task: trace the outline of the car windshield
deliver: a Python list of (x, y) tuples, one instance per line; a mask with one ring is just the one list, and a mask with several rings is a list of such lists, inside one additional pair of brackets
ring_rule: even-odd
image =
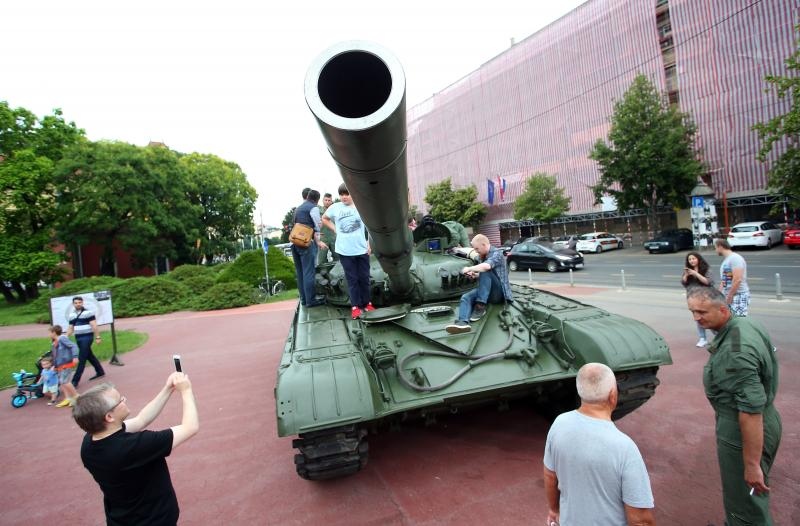
[(758, 231), (758, 227), (756, 226), (740, 226), (732, 228), (732, 232), (753, 232)]

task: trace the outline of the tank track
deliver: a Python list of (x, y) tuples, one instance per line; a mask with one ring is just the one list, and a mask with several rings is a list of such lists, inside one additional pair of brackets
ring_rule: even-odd
[[(619, 392), (617, 407), (612, 414), (612, 419), (617, 420), (632, 412), (642, 405), (654, 395), (656, 388), (660, 383), (656, 376), (659, 367), (653, 367), (615, 373)], [(540, 413), (551, 420), (555, 419), (559, 414), (576, 409), (581, 404), (575, 388), (574, 379), (570, 379), (568, 382), (560, 381), (554, 389), (547, 396), (538, 398), (537, 405)]]
[(654, 395), (656, 388), (660, 383), (656, 375), (658, 371), (658, 367), (652, 367), (616, 373), (619, 392), (619, 397), (617, 407), (612, 415), (612, 420), (617, 420), (630, 413), (642, 405)]
[(350, 475), (360, 471), (368, 462), (368, 445), (364, 438), (367, 431), (354, 425), (348, 425), (324, 430), (301, 434), (298, 439), (292, 440), (293, 447), (299, 451), (294, 458), (297, 473), (301, 477), (308, 480), (322, 480)]

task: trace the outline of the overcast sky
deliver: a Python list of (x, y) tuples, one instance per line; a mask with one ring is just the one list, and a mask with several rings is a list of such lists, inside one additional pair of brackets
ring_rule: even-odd
[(511, 38), (520, 41), (575, 8), (586, 0), (405, 1), (401, 2), (342, 0), (330, 2), (289, 2), (149, 0), (73, 0), (3, 0), (0, 13), (0, 100), (31, 110), (40, 117), (58, 107), (93, 140), (118, 140), (140, 145), (160, 140), (176, 151), (210, 153), (239, 164), (259, 194), (254, 220), (262, 213), (265, 224), (278, 225), (287, 211), (300, 202), (300, 190), (307, 186), (334, 193), (341, 179), (303, 97), (303, 80), (313, 58), (330, 45), (343, 40), (362, 39), (375, 41), (396, 53), (407, 75), (407, 108), (419, 104), (509, 47)]

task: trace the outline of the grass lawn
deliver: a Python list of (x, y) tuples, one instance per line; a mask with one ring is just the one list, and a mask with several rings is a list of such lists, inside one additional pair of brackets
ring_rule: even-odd
[[(37, 323), (38, 313), (28, 312), (31, 310), (25, 308), (29, 306), (25, 304), (12, 305), (1, 299), (0, 300), (0, 326), (6, 326), (33, 323)], [(46, 333), (46, 325), (42, 325), (45, 327), (45, 335)]]
[[(14, 340), (0, 340), (0, 389), (15, 385), (11, 373), (24, 369), (29, 372), (36, 372), (36, 362), (40, 356), (49, 350), (51, 341), (47, 335), (48, 326), (42, 325), (43, 337)], [(139, 347), (145, 343), (148, 338), (147, 334), (139, 332), (119, 329), (116, 333), (117, 343), (117, 354), (122, 354)], [(113, 349), (110, 331), (101, 331), (103, 342), (99, 345), (93, 344), (92, 351), (99, 359), (105, 362), (111, 357)]]
[[(269, 303), (295, 299), (299, 299), (299, 291), (296, 289), (291, 289), (278, 294), (268, 297), (263, 293), (264, 300), (265, 299), (264, 303)], [(0, 326), (2, 323), (1, 318), (0, 320)]]

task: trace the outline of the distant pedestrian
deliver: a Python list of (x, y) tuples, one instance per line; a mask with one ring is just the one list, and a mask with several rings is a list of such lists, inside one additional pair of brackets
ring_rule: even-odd
[(499, 304), (513, 300), (505, 258), (502, 251), (492, 246), (486, 236), (478, 233), (471, 241), (471, 246), (477, 252), (480, 262), (475, 265), (462, 268), (460, 273), (478, 281), (478, 287), (462, 295), (456, 322), (447, 326), (446, 331), (451, 334), (457, 334), (471, 332), (470, 322), (479, 321), (485, 314), (487, 310), (486, 303)]
[(64, 396), (63, 400), (55, 405), (59, 407), (73, 406), (78, 395), (76, 389), (72, 383), (73, 375), (79, 363), (79, 358), (80, 354), (79, 347), (69, 339), (66, 335), (62, 334), (63, 330), (60, 325), (53, 325), (49, 330), (49, 334), (52, 342), (51, 349), (52, 360), (54, 367), (58, 374), (58, 387)]
[(751, 318), (734, 316), (723, 293), (709, 287), (692, 287), (687, 292), (687, 304), (695, 319), (704, 327), (718, 332), (708, 348), (710, 355), (703, 372), (703, 382), (706, 396), (715, 411), (715, 428), (726, 524), (732, 526), (773, 524), (769, 508), (769, 474), (779, 447), (782, 430), (781, 418), (773, 404), (778, 386), (778, 370), (777, 353), (764, 326)]
[[(199, 431), (198, 411), (189, 378), (183, 373), (171, 373), (160, 392), (132, 419), (125, 398), (110, 384), (101, 384), (85, 392), (79, 397), (73, 410), (73, 419), (85, 433), (80, 450), (82, 462), (103, 491), (106, 520), (108, 525), (175, 525), (179, 517), (179, 508), (166, 460), (172, 451)], [(160, 431), (145, 430), (162, 412), (173, 391), (179, 391), (182, 399), (182, 418), (180, 424)]]
[(332, 205), (325, 213), (322, 218), (322, 223), (336, 234), (336, 251), (339, 255), (341, 264), (344, 270), (351, 304), (351, 318), (356, 319), (365, 311), (375, 310), (371, 302), (370, 293), (370, 259), (371, 249), (367, 240), (367, 232), (365, 226), (344, 182), (338, 189), (339, 196), (341, 201)]
[[(714, 287), (713, 274), (707, 261), (698, 252), (692, 251), (687, 254), (681, 282), (686, 289), (692, 286), (701, 286)], [(697, 331), (699, 339), (695, 347), (703, 347), (707, 346), (706, 331), (700, 324), (696, 322)]]
[[(335, 251), (336, 233), (323, 223), (321, 227), (321, 233), (320, 237), (322, 242), (321, 247), (318, 253), (317, 264), (328, 263), (328, 255), (330, 254), (333, 261), (338, 261), (339, 257)], [(325, 193), (323, 197), (323, 204), (321, 214), (328, 210), (333, 203), (332, 193)]]
[(105, 372), (100, 362), (92, 352), (92, 342), (101, 343), (101, 338), (94, 311), (85, 307), (83, 297), (77, 296), (72, 299), (73, 305), (68, 317), (69, 327), (67, 333), (67, 337), (74, 335), (77, 344), (80, 350), (78, 364), (72, 379), (73, 384), (77, 389), (87, 361), (93, 366), (96, 374), (89, 379), (93, 380), (104, 376)]
[(734, 315), (739, 316), (747, 316), (749, 311), (750, 293), (747, 281), (747, 267), (746, 262), (742, 256), (734, 252), (726, 239), (715, 239), (715, 247), (717, 254), (724, 258), (720, 268), (720, 280), (719, 289), (725, 297)]
[(632, 439), (617, 429), (611, 418), (618, 401), (618, 390), (614, 373), (608, 366), (598, 363), (587, 363), (578, 370), (576, 382), (581, 404), (578, 409), (558, 415), (548, 433), (543, 460), (545, 490), (548, 506), (547, 525), (575, 526), (594, 525), (655, 525), (653, 513), (654, 502), (648, 473), (641, 454)]
[(313, 239), (308, 247), (303, 247), (293, 244), (291, 248), (301, 305), (311, 308), (325, 304), (324, 300), (316, 300), (315, 273), (317, 254), (320, 244), (319, 232), (321, 227), (320, 214), (318, 206), (320, 195), (317, 190), (309, 190), (305, 201), (296, 208), (292, 224), (300, 223), (313, 229)]

